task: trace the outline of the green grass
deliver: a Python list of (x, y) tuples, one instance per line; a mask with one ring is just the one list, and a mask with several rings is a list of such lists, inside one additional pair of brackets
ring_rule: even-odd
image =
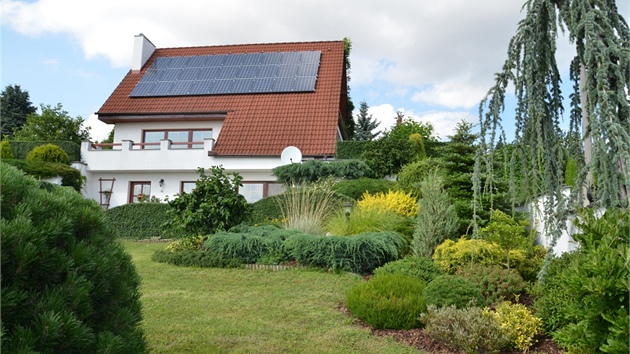
[(261, 270), (188, 268), (152, 262), (150, 258), (154, 251), (166, 245), (127, 241), (121, 241), (132, 256), (142, 280), (141, 286), (145, 333), (152, 353), (421, 353), (416, 350), (390, 338), (372, 336), (369, 329), (358, 326), (338, 309), (344, 300), (345, 294), (354, 283), (362, 281), (360, 277), (350, 274), (334, 274), (311, 270), (289, 270), (274, 272)]

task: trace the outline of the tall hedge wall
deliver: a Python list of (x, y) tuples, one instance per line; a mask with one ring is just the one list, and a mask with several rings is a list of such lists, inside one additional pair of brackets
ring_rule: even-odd
[(371, 144), (371, 141), (358, 141), (349, 140), (345, 141), (338, 141), (336, 148), (336, 159), (360, 159), (363, 152), (369, 148)]
[(147, 239), (157, 237), (166, 237), (178, 236), (171, 234), (165, 234), (164, 229), (160, 226), (168, 219), (167, 211), (169, 208), (168, 204), (160, 203), (133, 203), (115, 207), (107, 210), (105, 214), (106, 218), (110, 224), (115, 230), (118, 237), (129, 239)]

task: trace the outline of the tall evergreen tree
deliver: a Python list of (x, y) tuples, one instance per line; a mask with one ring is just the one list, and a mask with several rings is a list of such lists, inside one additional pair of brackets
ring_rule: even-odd
[[(507, 58), (501, 72), (496, 75), (496, 82), (480, 105), (481, 140), (476, 160), (474, 185), (476, 194), (481, 195), (483, 185), (493, 187), (494, 148), (498, 136), (505, 136), (501, 126), (501, 116), (508, 84), (514, 84), (517, 101), (515, 114), (516, 130), (512, 162), (517, 160), (524, 171), (521, 188), (530, 199), (546, 194), (545, 209), (547, 232), (557, 239), (571, 206), (584, 204), (584, 190), (588, 188), (596, 202), (603, 206), (620, 206), (627, 208), (629, 203), (630, 169), (630, 105), (628, 97), (630, 85), (630, 31), (624, 19), (619, 15), (615, 0), (528, 0), (525, 6), (526, 16), (519, 24), (516, 35), (510, 41)], [(578, 163), (579, 172), (571, 199), (567, 201), (562, 194), (565, 162), (562, 140), (563, 136), (559, 123), (564, 107), (560, 88), (561, 80), (555, 57), (559, 26), (568, 33), (577, 53), (570, 68), (571, 78), (575, 82), (571, 102), (571, 133), (582, 136), (584, 156)]]
[(364, 100), (360, 105), (359, 113), (357, 116), (357, 120), (355, 126), (355, 140), (366, 141), (372, 140), (380, 134), (380, 132), (372, 133), (373, 130), (377, 128), (380, 124), (373, 116), (368, 114), (368, 109), (369, 107)]
[(31, 102), (28, 91), (23, 91), (19, 85), (8, 85), (0, 94), (0, 104), (1, 134), (2, 137), (6, 136), (12, 137), (15, 130), (20, 130), (25, 123), (28, 115), (36, 112), (36, 109)]

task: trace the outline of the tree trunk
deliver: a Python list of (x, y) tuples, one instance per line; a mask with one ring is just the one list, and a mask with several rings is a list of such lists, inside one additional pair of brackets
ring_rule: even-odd
[(588, 170), (585, 182), (582, 185), (582, 190), (583, 206), (588, 206), (590, 203), (588, 197), (588, 189), (593, 187), (593, 173), (590, 167), (592, 159), (592, 140), (590, 135), (589, 126), (588, 98), (586, 86), (586, 72), (584, 64), (580, 64), (580, 95), (582, 118), (582, 130), (585, 165), (587, 166)]

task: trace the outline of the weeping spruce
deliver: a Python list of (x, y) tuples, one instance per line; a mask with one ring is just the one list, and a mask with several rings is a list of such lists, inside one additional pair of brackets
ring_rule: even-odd
[[(480, 104), (480, 147), (477, 153), (473, 181), (475, 196), (475, 211), (492, 206), (480, 205), (481, 196), (492, 190), (498, 161), (496, 145), (500, 138), (506, 141), (501, 119), (508, 85), (512, 83), (517, 101), (514, 119), (516, 125), (514, 147), (504, 161), (510, 161), (510, 191), (514, 204), (533, 201), (540, 196), (546, 196), (542, 208), (547, 234), (551, 236), (553, 245), (560, 235), (571, 210), (581, 206), (614, 207), (627, 208), (629, 204), (630, 172), (630, 108), (629, 99), (630, 73), (630, 33), (627, 23), (619, 14), (614, 0), (528, 0), (525, 5), (526, 17), (520, 22), (516, 33), (509, 43), (508, 56), (501, 71), (497, 73), (494, 85)], [(561, 88), (561, 75), (555, 58), (559, 31), (566, 33), (577, 53), (569, 68), (570, 78), (573, 82), (573, 91), (570, 95), (570, 127), (568, 133), (560, 129), (560, 121), (565, 110)], [(567, 197), (562, 194), (566, 156), (576, 160), (578, 173), (572, 193)], [(571, 140), (565, 137), (580, 137)]]

